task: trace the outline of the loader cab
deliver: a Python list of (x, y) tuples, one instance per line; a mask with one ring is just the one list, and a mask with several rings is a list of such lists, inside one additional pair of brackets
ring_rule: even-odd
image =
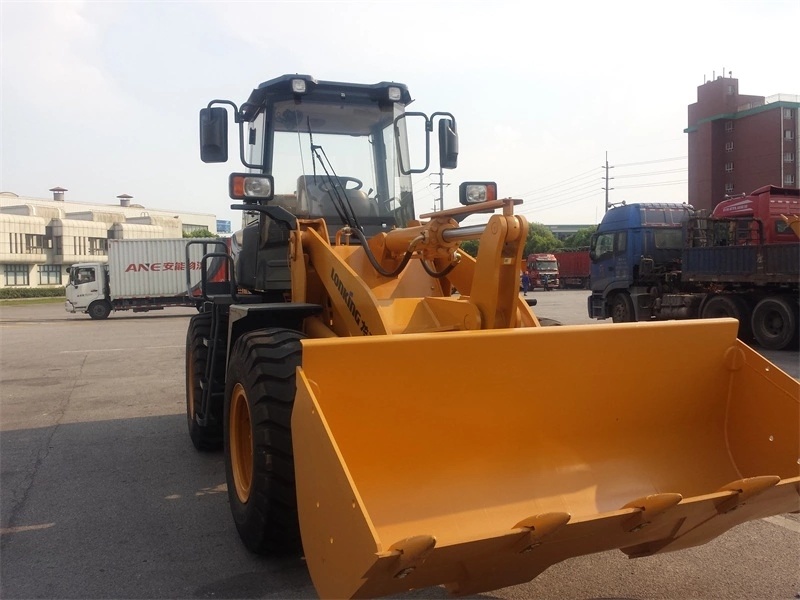
[[(300, 219), (324, 218), (331, 236), (343, 226), (357, 227), (368, 237), (395, 227), (404, 227), (415, 218), (411, 174), (427, 170), (429, 163), (429, 134), (433, 129), (433, 117), (440, 116), (440, 163), (445, 168), (455, 168), (457, 145), (454, 120), (446, 112), (423, 118), (421, 126), (406, 117), (419, 117), (420, 113), (405, 113), (405, 107), (412, 99), (404, 84), (386, 82), (370, 85), (322, 81), (303, 75), (285, 75), (261, 84), (240, 108), (227, 101), (213, 101), (201, 113), (201, 158), (206, 162), (224, 162), (227, 158), (227, 110), (212, 104), (231, 104), (235, 110), (235, 121), (239, 124), (241, 161), (252, 173), (268, 176), (269, 193), (258, 192), (251, 195), (253, 204), (282, 208)], [(425, 160), (412, 165), (407, 136), (408, 127), (421, 128), (425, 142)], [(231, 196), (248, 202), (247, 194), (237, 195), (232, 192)]]

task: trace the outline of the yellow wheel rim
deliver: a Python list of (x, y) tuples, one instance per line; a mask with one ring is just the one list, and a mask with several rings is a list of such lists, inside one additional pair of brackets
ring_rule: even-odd
[(252, 485), (253, 465), (253, 449), (250, 412), (246, 394), (242, 385), (237, 383), (233, 390), (230, 402), (229, 422), (230, 442), (230, 456), (235, 490), (240, 502), (245, 503), (249, 500)]

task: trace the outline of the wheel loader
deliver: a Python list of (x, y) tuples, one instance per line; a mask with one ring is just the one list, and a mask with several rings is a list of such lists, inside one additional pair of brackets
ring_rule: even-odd
[[(204, 305), (188, 326), (186, 362), (187, 418), (191, 440), (199, 450), (224, 448), (228, 494), (234, 523), (245, 546), (255, 552), (302, 553), (320, 598), (376, 597), (439, 584), (459, 596), (527, 582), (560, 560), (616, 548), (635, 558), (699, 545), (748, 520), (800, 510), (800, 384), (736, 338), (737, 322), (732, 319), (544, 327), (519, 292), (518, 272), (529, 223), (513, 209), (522, 201), (499, 198), (494, 181), (463, 182), (458, 189), (461, 207), (415, 216), (412, 175), (431, 169), (431, 148), (438, 147), (438, 167), (449, 170), (457, 166), (458, 134), (453, 114), (406, 111), (412, 99), (406, 85), (387, 81), (371, 85), (318, 80), (306, 75), (283, 75), (259, 85), (242, 105), (215, 99), (200, 111), (201, 160), (212, 164), (228, 160), (228, 109), (238, 130), (239, 157), (246, 170), (230, 174), (228, 191), (247, 224), (231, 241), (228, 282), (204, 282)], [(520, 364), (533, 357), (552, 374), (531, 392)], [(459, 248), (465, 240), (480, 240), (474, 257)], [(568, 391), (556, 384), (567, 377), (572, 383)], [(419, 147), (412, 158), (409, 139)]]

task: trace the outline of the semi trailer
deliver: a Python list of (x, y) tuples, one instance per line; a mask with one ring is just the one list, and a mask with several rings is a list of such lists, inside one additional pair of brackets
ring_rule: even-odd
[(731, 317), (739, 320), (739, 334), (742, 339), (772, 350), (794, 347), (798, 340), (798, 303), (800, 299), (800, 241), (788, 222), (788, 215), (800, 215), (800, 190), (766, 186), (745, 197), (730, 199), (718, 204), (710, 216), (688, 205), (668, 204), (632, 204), (613, 208), (606, 213), (591, 241), (591, 294), (588, 299), (589, 317), (620, 322), (700, 318)]
[(558, 264), (559, 279), (561, 288), (572, 288), (589, 289), (590, 284), (591, 264), (588, 247), (565, 249), (553, 252)]

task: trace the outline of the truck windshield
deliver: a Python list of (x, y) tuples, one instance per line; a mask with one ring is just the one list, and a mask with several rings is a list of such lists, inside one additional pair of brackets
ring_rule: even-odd
[[(340, 200), (349, 203), (361, 224), (377, 226), (382, 229), (405, 225), (414, 217), (411, 178), (399, 172), (393, 122), (395, 116), (402, 113), (404, 105), (348, 104), (335, 105), (307, 100), (297, 102), (293, 100), (273, 103), (267, 121), (267, 140), (272, 135), (271, 156), (267, 156), (268, 171), (273, 175), (275, 186), (275, 201), (299, 216), (320, 217), (340, 221)], [(402, 151), (406, 152), (406, 142), (404, 138), (399, 144)]]
[(89, 283), (95, 281), (95, 272), (94, 268), (80, 267), (70, 269), (69, 283), (73, 285), (77, 285), (85, 283)]
[(536, 270), (541, 271), (557, 271), (557, 261), (553, 260), (537, 260), (535, 263)]

